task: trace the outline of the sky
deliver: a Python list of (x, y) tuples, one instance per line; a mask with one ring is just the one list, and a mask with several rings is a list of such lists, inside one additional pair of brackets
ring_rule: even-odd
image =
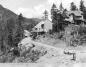
[[(79, 7), (80, 1), (81, 0), (0, 0), (0, 4), (4, 6), (4, 7), (9, 9), (16, 13), (17, 14), (22, 13), (24, 17), (30, 18), (35, 17), (33, 18), (37, 17), (41, 17), (43, 14), (44, 10), (48, 10), (46, 11), (50, 12), (50, 9), (53, 3), (55, 3), (58, 9), (61, 2), (62, 2), (64, 8), (65, 8), (69, 9), (70, 7), (70, 3), (73, 2), (75, 3), (77, 7)], [(85, 5), (86, 3), (86, 1), (84, 0), (83, 0), (84, 2)]]

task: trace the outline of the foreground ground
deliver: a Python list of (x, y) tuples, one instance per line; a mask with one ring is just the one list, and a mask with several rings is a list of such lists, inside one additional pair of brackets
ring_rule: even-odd
[[(86, 63), (85, 65), (86, 61), (86, 47), (84, 46), (72, 47), (68, 47), (65, 42), (62, 41), (62, 40), (50, 38), (40, 38), (42, 39), (38, 39), (32, 42), (35, 44), (35, 48), (32, 49), (36, 50), (43, 51), (41, 50), (46, 51), (47, 51), (47, 53), (39, 58), (35, 63), (30, 63), (29, 61), (26, 63), (29, 63), (25, 65), (28, 65), (25, 67), (29, 66), (30, 67), (83, 67), (81, 66), (86, 67)], [(66, 49), (67, 51), (76, 53), (76, 61), (71, 60), (73, 57), (73, 55), (68, 55), (64, 54), (64, 52)], [(14, 63), (17, 63), (15, 60)]]
[[(58, 39), (47, 37), (42, 37), (38, 38), (38, 39), (34, 41), (32, 39), (31, 43), (35, 45), (35, 47), (31, 48), (31, 44), (29, 44), (30, 42), (29, 38), (26, 38), (24, 43), (28, 43), (25, 45), (29, 45), (29, 47), (27, 47), (32, 49), (26, 51), (23, 53), (21, 53), (22, 55), (18, 57), (15, 57), (15, 58), (11, 56), (10, 55), (9, 53), (8, 58), (5, 56), (0, 57), (0, 62), (8, 63), (6, 62), (11, 63), (11, 62), (14, 63), (16, 64), (15, 65), (12, 66), (14, 66), (17, 64), (16, 63), (20, 63), (18, 64), (17, 65), (19, 65), (19, 67), (83, 67), (81, 66), (86, 67), (86, 46), (82, 46), (74, 47), (67, 46), (67, 44), (63, 41)], [(65, 54), (64, 51), (67, 52), (74, 53), (76, 54), (76, 58), (75, 62), (74, 60), (71, 59), (73, 59), (73, 55)], [(1, 61), (1, 58), (4, 58), (4, 61)], [(11, 65), (8, 67), (12, 67)], [(24, 62), (26, 64), (23, 64)], [(22, 64), (20, 64), (21, 62)]]

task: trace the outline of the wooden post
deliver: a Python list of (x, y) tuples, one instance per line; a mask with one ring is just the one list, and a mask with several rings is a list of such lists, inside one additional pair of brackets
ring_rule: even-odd
[(74, 58), (70, 59), (76, 61), (76, 53), (73, 53), (73, 57)]

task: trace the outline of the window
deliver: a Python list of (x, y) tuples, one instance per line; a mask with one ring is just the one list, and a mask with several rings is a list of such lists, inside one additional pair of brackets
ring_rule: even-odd
[(42, 24), (41, 27), (44, 28), (44, 24)]

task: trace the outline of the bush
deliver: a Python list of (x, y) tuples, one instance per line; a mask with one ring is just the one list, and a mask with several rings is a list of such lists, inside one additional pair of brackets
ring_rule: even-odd
[(37, 49), (31, 49), (26, 51), (22, 53), (21, 58), (20, 56), (17, 60), (18, 63), (22, 62), (26, 63), (24, 62), (33, 62), (33, 63), (37, 61), (40, 57), (45, 55), (47, 52), (47, 51), (42, 50), (44, 49), (40, 50), (36, 48)]

